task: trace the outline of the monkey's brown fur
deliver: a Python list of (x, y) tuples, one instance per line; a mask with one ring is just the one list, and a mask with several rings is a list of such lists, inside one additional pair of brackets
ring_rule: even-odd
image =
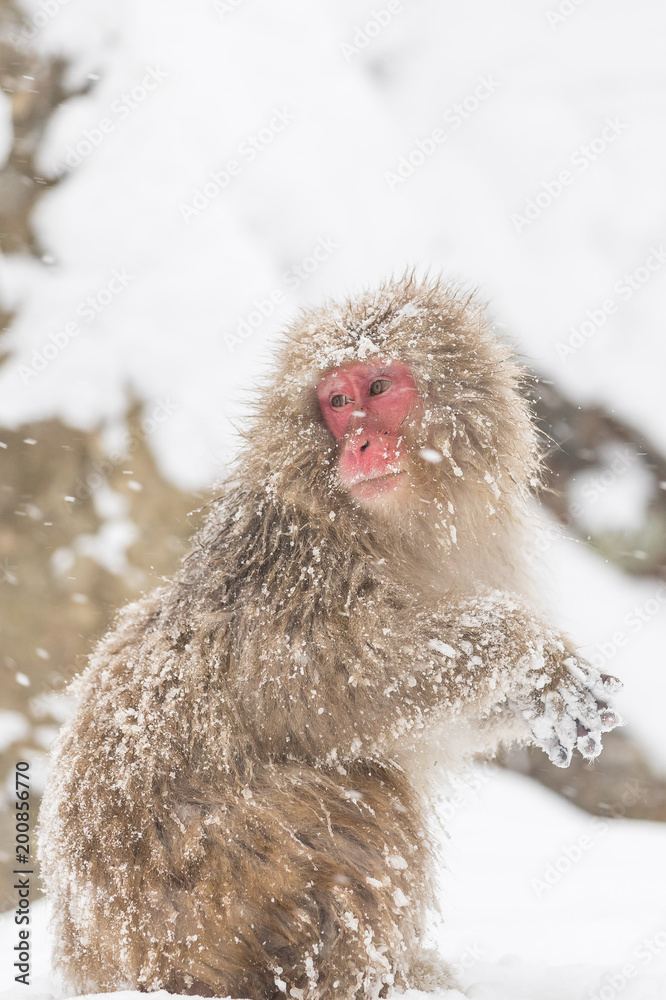
[[(41, 820), (42, 871), (54, 908), (57, 965), (71, 989), (96, 991), (130, 987), (237, 997), (346, 998), (377, 995), (393, 982), (418, 986), (424, 923), (434, 900), (423, 774), (435, 755), (448, 766), (505, 738), (535, 739), (565, 764), (582, 731), (600, 732), (599, 681), (518, 592), (522, 588), (521, 563), (529, 490), (538, 466), (529, 411), (518, 390), (521, 371), (472, 301), (436, 283), (407, 278), (339, 306), (310, 311), (291, 329), (258, 405), (237, 467), (173, 582), (124, 610), (77, 683), (78, 710), (59, 736)], [(408, 438), (413, 498), (398, 512), (368, 510), (353, 501), (337, 479), (335, 442), (321, 419), (315, 389), (323, 373), (338, 364), (375, 357), (405, 360), (415, 379), (423, 405)], [(420, 456), (423, 448), (442, 454), (436, 465)]]

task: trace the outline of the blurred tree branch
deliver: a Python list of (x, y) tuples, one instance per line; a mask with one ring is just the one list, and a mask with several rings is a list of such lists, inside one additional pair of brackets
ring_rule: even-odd
[[(541, 501), (566, 528), (591, 545), (612, 563), (628, 573), (666, 579), (666, 458), (645, 434), (598, 406), (580, 406), (571, 401), (550, 381), (540, 378), (532, 394), (539, 428), (549, 444), (546, 467), (546, 487), (541, 496)], [(601, 532), (591, 535), (575, 505), (570, 502), (572, 484), (581, 473), (606, 470), (608, 463), (608, 452), (621, 447), (632, 463), (639, 464), (652, 480), (651, 495), (639, 527), (635, 532)]]
[[(534, 405), (540, 430), (549, 444), (542, 502), (567, 530), (589, 544), (610, 562), (627, 573), (666, 579), (666, 459), (643, 433), (599, 407), (580, 406), (572, 402), (551, 381), (539, 379), (530, 394)], [(506, 766), (530, 776), (591, 813), (666, 821), (666, 779), (655, 772), (642, 748), (633, 740), (630, 729), (613, 731), (604, 737), (604, 753), (592, 765), (576, 756), (567, 771), (553, 768), (540, 751), (534, 748), (513, 751), (503, 759)], [(580, 474), (605, 470), (608, 465), (608, 452), (618, 446), (626, 447), (653, 480), (649, 500), (635, 530), (631, 533), (606, 531), (591, 535), (580, 510), (570, 501), (573, 483)]]

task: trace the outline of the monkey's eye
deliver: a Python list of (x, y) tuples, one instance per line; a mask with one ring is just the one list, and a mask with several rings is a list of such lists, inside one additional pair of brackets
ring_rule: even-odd
[(376, 396), (385, 392), (389, 389), (392, 383), (391, 380), (383, 379), (378, 379), (373, 381), (369, 390), (371, 396)]
[(351, 398), (343, 394), (338, 394), (331, 397), (330, 405), (335, 408), (339, 408), (343, 407), (349, 403), (354, 401)]

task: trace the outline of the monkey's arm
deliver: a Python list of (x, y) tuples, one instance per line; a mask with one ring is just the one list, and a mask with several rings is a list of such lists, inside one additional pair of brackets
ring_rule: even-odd
[[(401, 659), (406, 668), (398, 672), (383, 693), (386, 698), (395, 699), (399, 727), (410, 728), (435, 711), (454, 717), (464, 714), (475, 719), (490, 718), (500, 712), (524, 721), (525, 735), (542, 748), (557, 766), (568, 767), (575, 747), (589, 760), (601, 753), (601, 735), (621, 724), (620, 716), (607, 705), (608, 695), (620, 687), (616, 679), (602, 675), (577, 655), (572, 645), (536, 612), (513, 595), (490, 591), (437, 611), (418, 610), (407, 627), (413, 639), (400, 643)], [(371, 644), (375, 653), (381, 653), (376, 640)]]

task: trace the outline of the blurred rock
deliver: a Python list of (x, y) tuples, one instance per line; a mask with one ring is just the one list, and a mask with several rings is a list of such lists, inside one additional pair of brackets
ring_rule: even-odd
[(578, 754), (574, 755), (571, 765), (565, 770), (553, 767), (543, 752), (535, 748), (519, 748), (506, 755), (501, 762), (504, 766), (531, 777), (591, 814), (610, 817), (666, 821), (666, 780), (655, 773), (642, 751), (625, 730), (616, 730), (603, 737), (604, 750), (596, 762), (587, 762)]
[[(130, 409), (128, 436), (133, 453), (120, 463), (110, 462), (97, 431), (86, 435), (55, 420), (28, 425), (14, 432), (0, 427), (0, 683), (3, 710), (17, 713), (28, 722), (27, 732), (16, 739), (0, 740), (0, 780), (4, 788), (17, 760), (28, 759), (32, 765), (35, 815), (48, 745), (62, 719), (63, 708), (54, 697), (84, 664), (93, 642), (107, 630), (115, 610), (174, 572), (194, 526), (188, 514), (201, 498), (181, 492), (163, 479), (155, 464), (147, 442), (139, 430), (140, 406)], [(7, 794), (0, 803), (0, 845), (11, 844)], [(0, 876), (9, 859), (0, 854)], [(1, 878), (3, 888), (12, 883)]]
[[(531, 392), (539, 425), (547, 443), (546, 487), (541, 494), (541, 501), (568, 530), (587, 542), (609, 561), (628, 573), (666, 579), (666, 458), (644, 435), (599, 407), (583, 407), (566, 398), (554, 384), (539, 379)], [(611, 491), (622, 478), (630, 476), (642, 478), (645, 506), (633, 512), (633, 525), (628, 529), (606, 529), (594, 527), (585, 516), (585, 504), (576, 504), (574, 486), (577, 480), (587, 475), (587, 496), (594, 502)]]

